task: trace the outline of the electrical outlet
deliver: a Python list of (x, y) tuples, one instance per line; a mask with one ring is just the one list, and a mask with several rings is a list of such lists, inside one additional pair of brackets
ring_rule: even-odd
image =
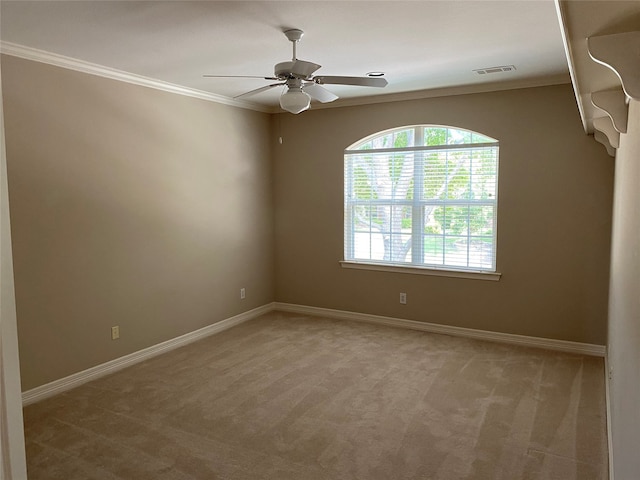
[(240, 291), (240, 299), (245, 299), (246, 295), (245, 288), (241, 288)]
[(119, 326), (112, 326), (111, 329), (111, 334), (112, 340), (115, 340), (119, 338), (120, 337), (119, 330)]
[(611, 368), (613, 367), (609, 368), (608, 377), (609, 380), (612, 380), (613, 378), (613, 368)]
[(407, 297), (406, 293), (400, 293), (400, 304), (406, 304), (407, 302)]

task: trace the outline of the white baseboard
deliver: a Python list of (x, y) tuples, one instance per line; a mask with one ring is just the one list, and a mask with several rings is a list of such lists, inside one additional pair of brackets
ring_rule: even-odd
[(350, 320), (436, 333), (484, 340), (602, 357), (606, 357), (606, 346), (486, 331), (368, 314), (284, 303), (273, 302), (218, 322), (214, 324), (88, 369), (37, 387), (22, 393), (22, 401), (25, 406), (58, 394), (130, 366), (217, 333), (275, 310), (279, 311), (326, 317), (335, 319)]
[(345, 320), (350, 320), (411, 329), (422, 331), (484, 340), (517, 345), (602, 357), (605, 357), (606, 349), (604, 345), (589, 344), (576, 342), (495, 332), (444, 325), (418, 321), (338, 310), (276, 302), (273, 305), (275, 310)]
[(604, 358), (605, 362), (605, 396), (606, 414), (607, 430), (608, 452), (608, 457), (609, 475), (608, 480), (614, 480), (613, 448), (612, 425), (610, 386), (611, 379), (609, 374), (611, 366), (609, 362), (608, 350)]
[(99, 365), (26, 391), (22, 393), (23, 406), (28, 405), (63, 392), (130, 366), (220, 332), (274, 310), (274, 304), (270, 303), (254, 309), (223, 320), (194, 331)]

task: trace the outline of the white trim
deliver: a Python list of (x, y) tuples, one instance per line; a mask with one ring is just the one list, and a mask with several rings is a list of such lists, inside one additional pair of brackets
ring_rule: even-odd
[(606, 355), (604, 356), (605, 368), (605, 399), (606, 413), (607, 433), (608, 455), (608, 465), (609, 475), (608, 480), (614, 480), (613, 448), (612, 427), (611, 420), (612, 422), (611, 407), (610, 382), (611, 382), (610, 373), (610, 366), (608, 356), (608, 349)]
[(640, 31), (632, 31), (628, 32), (605, 35), (592, 36), (587, 38), (587, 50), (589, 55), (592, 60), (611, 69), (618, 76), (625, 94), (632, 99), (640, 101), (640, 76), (637, 69), (638, 51), (640, 47)]
[(2, 91), (0, 77), (0, 479), (11, 480), (27, 479), (27, 475), (22, 405), (20, 396), (21, 386), (14, 277), (8, 185), (7, 165)]
[[(493, 147), (499, 147), (499, 142), (495, 141), (494, 142), (450, 144), (444, 145), (426, 145), (407, 147), (374, 148), (363, 150), (349, 148), (344, 151), (345, 155), (367, 156), (372, 154), (381, 153), (394, 153), (417, 152), (432, 151), (465, 150), (477, 149)], [(383, 131), (370, 136), (356, 143), (356, 145), (361, 144), (366, 144), (368, 139), (374, 139), (388, 133), (392, 133), (396, 130), (406, 129), (404, 127)], [(440, 128), (444, 127), (448, 129), (462, 130), (472, 133), (477, 133), (470, 130), (446, 126), (439, 125), (435, 128)], [(433, 126), (427, 124), (423, 125), (416, 125), (412, 128), (425, 127), (430, 128)]]
[(606, 357), (606, 346), (598, 345), (472, 329), (390, 317), (278, 302), (273, 302), (218, 322), (200, 329), (88, 369), (23, 392), (22, 399), (24, 406), (37, 402), (125, 368), (220, 332), (273, 311), (278, 311), (326, 317), (336, 319), (356, 321), (461, 337), (539, 348), (602, 357)]
[(605, 90), (590, 92), (591, 102), (594, 106), (607, 114), (611, 119), (615, 130), (619, 133), (627, 133), (628, 123), (628, 109), (627, 98), (624, 92), (620, 87), (614, 90)]
[(104, 66), (41, 50), (7, 42), (0, 42), (0, 53), (93, 75), (168, 92), (241, 108), (253, 110), (265, 113), (274, 113), (272, 108), (211, 93), (181, 86)]
[(560, 31), (567, 61), (569, 72), (574, 93), (579, 111), (580, 117), (585, 133), (589, 133), (586, 115), (580, 92), (576, 70), (574, 57), (569, 40), (569, 34), (565, 14), (561, 2), (564, 0), (554, 0), (557, 16), (559, 23)]
[(183, 335), (93, 367), (24, 392), (22, 396), (23, 405), (28, 405), (71, 389), (88, 382), (141, 362), (169, 351), (186, 345), (253, 319), (274, 309), (273, 304), (267, 304), (251, 310), (220, 321), (213, 324)]
[(418, 267), (414, 265), (399, 266), (371, 263), (365, 263), (350, 261), (340, 261), (342, 268), (378, 271), (391, 272), (397, 273), (425, 275), (480, 280), (499, 281), (502, 274), (497, 272), (469, 271), (463, 271), (440, 269), (425, 267)]
[(312, 103), (312, 110), (347, 107), (406, 101), (411, 101), (434, 98), (505, 91), (569, 84), (570, 80), (566, 74), (556, 75), (503, 82), (482, 83), (456, 87), (449, 87), (394, 93), (387, 93), (369, 96), (342, 98), (330, 103)]
[(551, 350), (601, 357), (605, 357), (606, 349), (605, 345), (600, 345), (528, 336), (480, 330), (411, 320), (345, 311), (285, 303), (275, 302), (273, 307), (279, 311), (319, 316), (336, 319), (357, 321), (376, 324), (417, 330), (427, 332), (463, 337)]
[[(266, 113), (288, 113), (283, 111), (276, 105), (270, 106), (234, 99), (224, 96), (189, 88), (134, 74), (49, 52), (9, 42), (0, 42), (0, 53), (26, 59), (129, 83), (157, 89), (177, 94), (189, 96), (227, 105), (239, 107)], [(312, 109), (316, 110), (328, 108), (336, 108), (432, 98), (501, 91), (557, 85), (568, 83), (565, 74), (552, 76), (504, 82), (475, 84), (459, 87), (449, 87), (424, 90), (340, 99), (334, 102), (324, 103), (314, 102)]]

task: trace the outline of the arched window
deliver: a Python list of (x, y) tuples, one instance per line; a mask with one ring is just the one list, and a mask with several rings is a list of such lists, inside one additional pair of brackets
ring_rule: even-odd
[(432, 125), (418, 125), (402, 127), (377, 133), (354, 144), (345, 151), (345, 213), (344, 246), (346, 262), (430, 268), (464, 271), (496, 272), (496, 237), (498, 169), (498, 141), (485, 135), (460, 128)]

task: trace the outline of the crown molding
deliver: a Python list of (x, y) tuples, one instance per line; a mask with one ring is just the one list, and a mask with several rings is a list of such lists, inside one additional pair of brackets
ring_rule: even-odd
[[(154, 79), (69, 57), (9, 42), (0, 42), (0, 53), (42, 63), (128, 83), (195, 98), (236, 107), (248, 109), (264, 113), (287, 113), (280, 110), (278, 106), (261, 105), (256, 103), (239, 100)], [(324, 104), (317, 102), (312, 103), (313, 110), (347, 107), (382, 103), (406, 101), (448, 96), (452, 96), (556, 85), (570, 82), (566, 75), (553, 76), (502, 82), (477, 84), (433, 89), (340, 99), (334, 102)]]
[(359, 97), (343, 99), (339, 99), (334, 102), (322, 104), (318, 103), (311, 103), (314, 110), (394, 102), (409, 101), (432, 98), (496, 92), (529, 88), (552, 86), (571, 83), (568, 75), (560, 74), (552, 76), (497, 82), (446, 87), (431, 89)]
[(123, 82), (176, 94), (200, 99), (230, 106), (253, 110), (265, 113), (274, 113), (272, 108), (245, 101), (241, 101), (204, 91), (189, 88), (100, 65), (49, 52), (8, 42), (0, 42), (0, 53), (42, 63)]

